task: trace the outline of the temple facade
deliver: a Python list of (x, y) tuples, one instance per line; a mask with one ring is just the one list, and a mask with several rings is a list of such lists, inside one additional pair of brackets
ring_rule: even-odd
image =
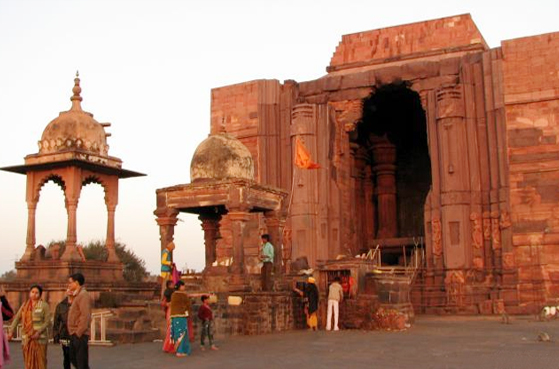
[[(288, 192), (281, 211), (282, 255), (287, 272), (291, 262), (305, 256), (311, 268), (342, 255), (357, 255), (379, 247), (385, 265), (402, 265), (410, 258), (405, 246), (420, 248), (421, 266), (412, 295), (417, 311), (440, 311), (495, 312), (505, 308), (510, 312), (525, 312), (547, 303), (556, 303), (559, 290), (559, 112), (559, 33), (503, 41), (500, 47), (490, 49), (468, 14), (342, 36), (323, 77), (307, 82), (256, 80), (211, 90), (211, 135), (226, 133), (242, 142), (253, 156), (255, 182)], [(246, 273), (250, 273), (250, 258), (257, 257), (258, 235), (267, 231), (265, 218), (254, 213), (244, 235)], [(220, 237), (210, 240), (217, 244), (214, 266), (232, 255), (231, 221), (226, 213), (220, 214)], [(294, 165), (296, 141), (303, 143), (320, 169), (301, 169)]]

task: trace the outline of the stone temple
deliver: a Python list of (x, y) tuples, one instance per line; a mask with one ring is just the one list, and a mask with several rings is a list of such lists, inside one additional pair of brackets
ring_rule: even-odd
[[(214, 289), (251, 290), (258, 273), (259, 234), (271, 233), (276, 251), (275, 277), (288, 275), (294, 262), (304, 257), (311, 268), (320, 269), (342, 255), (354, 256), (379, 248), (383, 265), (403, 266), (413, 257), (420, 260), (411, 296), (416, 312), (450, 312), (495, 313), (504, 309), (511, 313), (526, 313), (549, 303), (557, 304), (559, 288), (559, 34), (555, 33), (503, 41), (500, 47), (490, 48), (468, 14), (445, 18), (346, 35), (336, 48), (323, 77), (309, 82), (258, 80), (213, 89), (211, 95), (211, 134), (194, 155), (191, 170), (192, 183), (157, 190), (156, 216), (160, 231), (162, 248), (173, 239), (173, 230), (180, 212), (198, 213), (205, 233), (206, 265), (204, 273)], [(294, 165), (297, 141), (303, 142), (320, 169), (301, 169)]]

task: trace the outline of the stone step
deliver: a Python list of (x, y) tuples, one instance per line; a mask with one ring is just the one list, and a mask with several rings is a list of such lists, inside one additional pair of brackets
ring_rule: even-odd
[(127, 343), (131, 343), (152, 342), (157, 339), (163, 339), (159, 329), (145, 329), (136, 331), (132, 331), (123, 329), (107, 329), (107, 339), (114, 343), (122, 344)]
[(118, 329), (137, 330), (148, 329), (152, 328), (152, 321), (147, 317), (141, 317), (143, 318), (133, 319), (111, 318), (107, 320), (107, 329)]
[(113, 311), (118, 318), (125, 319), (137, 319), (147, 315), (148, 313), (146, 308), (144, 307), (127, 307), (125, 308), (121, 308), (113, 309)]

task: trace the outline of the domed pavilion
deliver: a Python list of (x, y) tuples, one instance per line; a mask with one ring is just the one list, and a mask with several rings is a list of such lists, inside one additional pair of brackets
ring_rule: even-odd
[(242, 290), (248, 288), (248, 275), (256, 272), (250, 267), (258, 257), (258, 244), (253, 244), (247, 224), (252, 220), (261, 220), (272, 239), (275, 249), (275, 259), (276, 273), (281, 272), (282, 255), (279, 241), (285, 218), (283, 211), (287, 193), (279, 189), (259, 184), (254, 180), (254, 163), (251, 153), (243, 143), (233, 136), (223, 133), (210, 136), (199, 144), (192, 158), (190, 170), (191, 183), (156, 190), (157, 208), (154, 213), (160, 228), (161, 250), (173, 240), (174, 230), (179, 212), (198, 214), (204, 231), (205, 249), (205, 282), (210, 284), (213, 276), (218, 278), (220, 284), (213, 284), (213, 290)]
[[(38, 153), (26, 156), (24, 165), (1, 168), (3, 170), (27, 175), (27, 183), (26, 200), (28, 208), (28, 222), (26, 248), (21, 260), (16, 265), (19, 277), (25, 278), (33, 276), (37, 280), (53, 278), (53, 273), (65, 277), (74, 270), (88, 271), (90, 279), (116, 278), (118, 280), (122, 279), (122, 265), (115, 251), (115, 213), (118, 200), (118, 178), (127, 178), (145, 175), (140, 173), (123, 169), (121, 160), (108, 154), (109, 148), (107, 137), (111, 135), (104, 130), (111, 124), (97, 122), (91, 113), (84, 111), (81, 106), (82, 102), (80, 80), (76, 73), (71, 101), (72, 105), (70, 110), (62, 112), (46, 126), (38, 143)], [(108, 257), (106, 262), (101, 262), (85, 261), (77, 249), (76, 215), (82, 187), (91, 183), (98, 183), (104, 188), (108, 217), (106, 239), (106, 244)], [(53, 181), (61, 187), (64, 193), (68, 219), (66, 245), (62, 255), (53, 255), (52, 259), (46, 260), (35, 247), (35, 213), (41, 189), (48, 181)]]

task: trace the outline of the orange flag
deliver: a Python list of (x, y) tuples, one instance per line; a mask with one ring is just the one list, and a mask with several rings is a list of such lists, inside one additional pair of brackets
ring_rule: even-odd
[(296, 153), (295, 164), (298, 168), (305, 169), (316, 169), (320, 168), (320, 165), (314, 162), (311, 157), (309, 152), (299, 138), (296, 138)]

